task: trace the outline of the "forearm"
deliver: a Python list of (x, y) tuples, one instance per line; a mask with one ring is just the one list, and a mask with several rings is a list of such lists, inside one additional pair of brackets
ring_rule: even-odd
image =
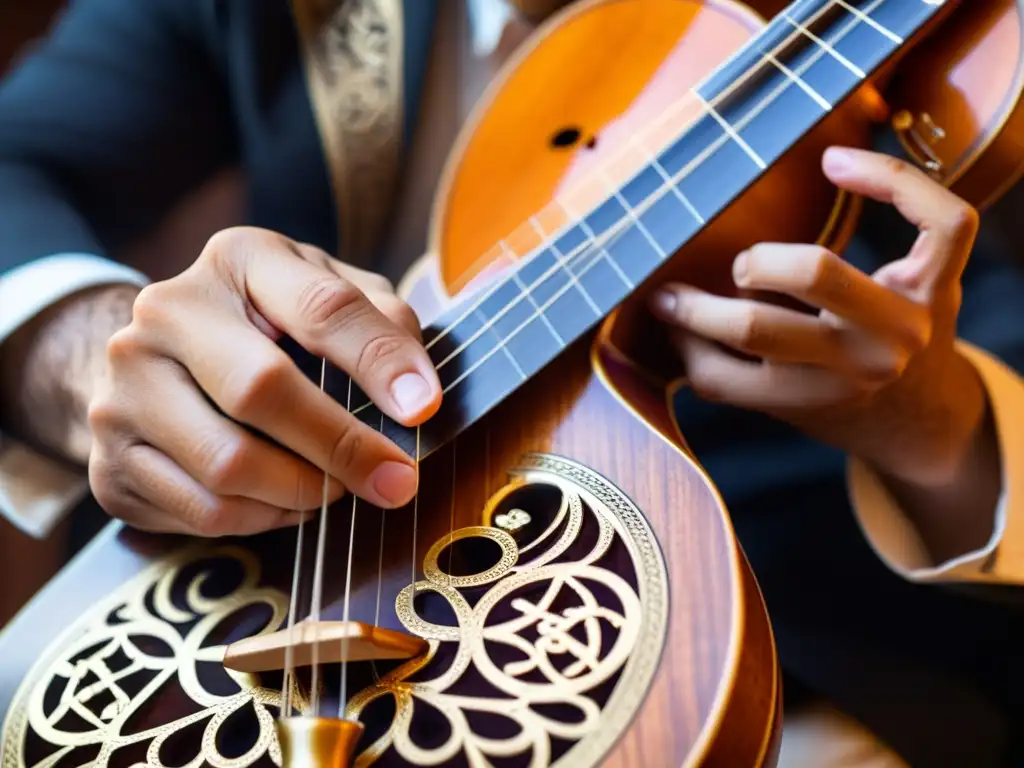
[(91, 441), (87, 418), (88, 403), (105, 370), (105, 348), (110, 336), (130, 322), (133, 302), (139, 290), (136, 286), (119, 285), (98, 287), (77, 293), (53, 305), (21, 327), (0, 346), (0, 425), (9, 432), (78, 464), (87, 463)]

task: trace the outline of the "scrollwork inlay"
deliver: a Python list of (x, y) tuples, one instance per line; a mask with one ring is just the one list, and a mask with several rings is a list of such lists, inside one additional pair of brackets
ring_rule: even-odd
[[(379, 699), (390, 697), (395, 705), (390, 722), (374, 722), (379, 735), (357, 757), (357, 765), (443, 765), (455, 759), (472, 766), (491, 765), (496, 758), (514, 757), (531, 766), (591, 766), (599, 763), (632, 722), (652, 682), (665, 639), (668, 614), (667, 575), (660, 548), (642, 514), (624, 494), (599, 474), (570, 460), (550, 455), (527, 455), (505, 492), (528, 492), (512, 500), (537, 521), (542, 510), (530, 507), (528, 493), (540, 488), (558, 503), (549, 507), (549, 522), (520, 542), (498, 527), (482, 526), (459, 529), (435, 542), (423, 560), (423, 578), (398, 593), (394, 609), (405, 628), (429, 641), (426, 654), (392, 670), (349, 698), (347, 714), (359, 718)], [(163, 746), (184, 728), (202, 729), (187, 767), (246, 768), (260, 762), (281, 763), (274, 725), (281, 692), (262, 687), (256, 677), (228, 672), (235, 689), (214, 691), (204, 683), (199, 666), (219, 662), (225, 649), (210, 638), (238, 612), (260, 606), (270, 613), (261, 632), (273, 631), (286, 619), (287, 599), (280, 591), (261, 586), (259, 560), (244, 547), (222, 546), (193, 550), (156, 564), (88, 613), (43, 654), (17, 694), (3, 728), (3, 768), (52, 768), (73, 750), (98, 749), (93, 765), (105, 767), (120, 748), (144, 747), (145, 765), (163, 768)], [(454, 541), (484, 538), (501, 551), (492, 564), (466, 576), (443, 572), (440, 555)], [(150, 727), (136, 726), (139, 714), (175, 687), (190, 710)], [(252, 736), (228, 755), (217, 746), (224, 724), (246, 707), (252, 709)], [(417, 711), (428, 706), (447, 721), (447, 739), (425, 747), (415, 739)], [(420, 614), (416, 594), (440, 597), (451, 609), (455, 621), (442, 625)], [(482, 734), (473, 721), (479, 715), (505, 718), (518, 728), (513, 735)], [(488, 690), (468, 691), (458, 686), (469, 672), (486, 682)], [(226, 560), (241, 574), (234, 587), (222, 595)], [(140, 688), (130, 693), (122, 683), (137, 672), (149, 676)], [(437, 675), (417, 676), (443, 655), (451, 660)], [(219, 590), (204, 589), (215, 562), (221, 577)], [(38, 754), (29, 762), (25, 748), (30, 734)], [(67, 727), (71, 714), (80, 725)]]
[[(105, 766), (118, 749), (146, 743), (146, 765), (165, 768), (160, 756), (164, 743), (183, 729), (206, 722), (191, 766), (210, 765), (219, 768), (244, 768), (266, 755), (277, 764), (281, 763), (274, 725), (282, 693), (261, 687), (255, 677), (223, 670), (235, 684), (234, 692), (215, 692), (204, 684), (198, 668), (203, 662), (220, 664), (225, 646), (208, 642), (216, 629), (242, 610), (260, 606), (270, 609), (264, 632), (276, 629), (286, 617), (287, 597), (276, 590), (259, 587), (260, 564), (252, 553), (238, 546), (195, 549), (156, 564), (102, 603), (96, 606), (41, 658), (12, 703), (3, 731), (3, 768), (23, 768), (27, 763), (24, 750), (29, 733), (49, 747), (48, 754), (33, 764), (38, 768), (50, 768), (75, 749), (99, 748), (93, 766)], [(218, 733), (226, 721), (243, 707), (251, 707), (259, 727), (243, 755), (226, 756), (218, 748)], [(132, 719), (145, 715), (144, 708), (176, 686), (190, 713), (147, 728), (132, 728)], [(217, 597), (206, 596), (203, 589), (212, 563), (236, 563), (241, 577), (230, 593)], [(146, 681), (132, 693), (125, 686), (136, 675)]]
[[(552, 455), (529, 455), (519, 473), (520, 485), (553, 485), (561, 490), (561, 505), (550, 525), (534, 540), (519, 549), (511, 535), (491, 527), (463, 528), (437, 542), (425, 558), (424, 579), (400, 592), (395, 607), (405, 628), (430, 642), (426, 656), (403, 665), (351, 698), (347, 714), (357, 719), (375, 699), (391, 696), (396, 711), (389, 730), (361, 753), (356, 764), (364, 767), (396, 752), (402, 763), (425, 766), (442, 765), (460, 755), (470, 766), (490, 766), (492, 758), (528, 755), (531, 766), (596, 764), (628, 726), (648, 689), (661, 653), (667, 623), (667, 576), (660, 550), (646, 521), (629, 499), (603, 477), (574, 462)], [(499, 562), (479, 575), (456, 577), (445, 575), (437, 565), (438, 554), (452, 542), (476, 536), (488, 538), (501, 547)], [(419, 745), (410, 733), (417, 701), (428, 704), (447, 719), (449, 737), (430, 750)], [(456, 616), (454, 625), (432, 624), (417, 613), (414, 595), (430, 591), (444, 598)], [(516, 722), (518, 734), (500, 739), (481, 735), (469, 723), (470, 713), (498, 715)], [(600, 562), (617, 536), (629, 552), (638, 588)], [(429, 681), (413, 682), (409, 679), (431, 662), (443, 643), (457, 643), (454, 659), (443, 673)], [(471, 696), (452, 690), (471, 667), (501, 695)], [(590, 550), (570, 561), (562, 557), (578, 541), (587, 515), (597, 524), (597, 534)], [(588, 694), (618, 674), (619, 680), (603, 708)], [(524, 658), (502, 664), (494, 660), (493, 646), (506, 645)], [(553, 762), (551, 738), (573, 741), (576, 745)], [(508, 599), (515, 615), (503, 621), (492, 621), (494, 608)], [(573, 709), (573, 717), (559, 718), (544, 715), (543, 704)], [(566, 588), (576, 596), (576, 605), (555, 609), (556, 598)], [(614, 596), (617, 608), (599, 600), (592, 585), (600, 585)], [(604, 643), (600, 625), (602, 619), (617, 631), (610, 647)], [(472, 606), (463, 590), (487, 586), (487, 590)]]

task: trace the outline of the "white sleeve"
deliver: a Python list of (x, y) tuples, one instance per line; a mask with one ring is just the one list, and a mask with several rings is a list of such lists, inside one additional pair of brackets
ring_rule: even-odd
[[(87, 492), (88, 483), (85, 474), (53, 460), (0, 433), (0, 511), (10, 522), (29, 535), (44, 538), (52, 528)], [(102, 285), (125, 284), (145, 286), (148, 279), (136, 270), (100, 257), (84, 254), (60, 254), (39, 259), (0, 275), (0, 344), (25, 323), (51, 305), (81, 290)]]
[(958, 346), (961, 352), (976, 368), (986, 389), (995, 424), (1002, 462), (1003, 488), (995, 513), (993, 529), (988, 541), (980, 548), (945, 562), (935, 562), (928, 553), (916, 528), (873, 471), (859, 460), (851, 459), (848, 466), (848, 476), (852, 507), (863, 532), (878, 556), (896, 573), (909, 580), (919, 582), (979, 582), (995, 584), (1024, 584), (1024, 434), (1024, 379), (996, 358), (962, 341)]

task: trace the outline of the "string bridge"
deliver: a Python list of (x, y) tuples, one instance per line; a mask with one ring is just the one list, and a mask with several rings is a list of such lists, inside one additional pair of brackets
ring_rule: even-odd
[[(227, 668), (241, 673), (253, 673), (284, 670), (289, 661), (296, 668), (313, 666), (315, 654), (317, 664), (362, 661), (410, 659), (426, 651), (427, 643), (421, 637), (356, 621), (325, 621), (315, 622), (307, 620), (296, 624), (293, 628), (244, 639), (227, 646), (222, 664)], [(288, 660), (289, 646), (293, 656)]]

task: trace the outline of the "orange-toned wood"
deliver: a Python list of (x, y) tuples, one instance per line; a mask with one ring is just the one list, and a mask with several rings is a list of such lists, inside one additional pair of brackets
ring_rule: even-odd
[[(962, 3), (947, 22), (910, 54), (887, 89), (887, 98), (895, 114), (906, 111), (919, 127), (918, 132), (943, 165), (934, 175), (979, 209), (989, 206), (1024, 174), (1024, 106), (1020, 98), (1024, 88), (1024, 2), (1020, 0), (989, 0), (983, 3)], [(926, 115), (943, 135), (934, 137), (920, 121)]]
[[(995, 201), (1024, 174), (1024, 109), (1021, 98), (1024, 87), (1024, 0), (987, 0), (983, 2), (960, 2), (937, 28), (909, 51), (897, 70), (884, 86), (884, 96), (894, 117), (907, 110), (926, 139), (932, 135), (920, 121), (926, 115), (944, 134), (927, 145), (943, 163), (934, 176), (976, 207), (984, 209)], [(788, 0), (748, 0), (747, 5), (769, 19), (789, 5)]]
[[(592, 0), (571, 6), (518, 54), (511, 70), (490, 89), (447, 167), (435, 210), (432, 251), (441, 255), (433, 277), (441, 294), (455, 295), (474, 279), (505, 266), (540, 243), (541, 232), (553, 232), (574, 213), (584, 212), (608, 194), (610, 184), (627, 180), (656, 151), (702, 114), (700, 102), (688, 96), (690, 89), (763, 26), (762, 18), (732, 0), (685, 1), (673, 0)], [(843, 246), (859, 208), (857, 201), (838, 193), (820, 172), (818, 159), (829, 144), (865, 145), (877, 112), (876, 94), (868, 90), (833, 112), (819, 128), (668, 264), (651, 286), (671, 278), (692, 281), (725, 294), (733, 291), (729, 268), (735, 254), (759, 241), (820, 242), (837, 250)], [(671, 356), (651, 341), (663, 334), (647, 332), (646, 289), (642, 287), (608, 330), (607, 340), (652, 370)], [(552, 139), (567, 130), (579, 130), (579, 141), (564, 149), (552, 145)], [(667, 380), (677, 372), (667, 369), (658, 372)], [(609, 40), (608, 45), (594, 46), (593, 39)], [(633, 342), (644, 338), (642, 349)]]

